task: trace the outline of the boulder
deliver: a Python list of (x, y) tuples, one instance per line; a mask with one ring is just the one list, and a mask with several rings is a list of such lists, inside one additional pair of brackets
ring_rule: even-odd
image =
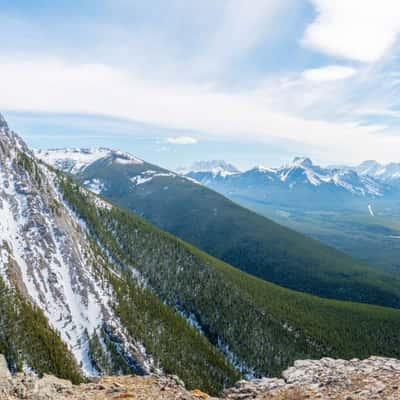
[(41, 379), (37, 380), (35, 386), (31, 395), (31, 398), (35, 400), (43, 400), (55, 398), (57, 394), (64, 394), (68, 393), (72, 390), (73, 386), (71, 382), (63, 379), (60, 379), (51, 375), (45, 375)]
[(0, 354), (0, 383), (4, 381), (9, 381), (11, 378), (11, 374), (8, 368), (7, 362), (4, 356)]
[(8, 367), (6, 360), (4, 356), (0, 354), (0, 399), (5, 396), (6, 396), (9, 391), (11, 387), (11, 374)]

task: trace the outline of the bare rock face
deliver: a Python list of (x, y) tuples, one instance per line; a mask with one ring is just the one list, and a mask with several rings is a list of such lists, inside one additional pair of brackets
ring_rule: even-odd
[(2, 395), (2, 394), (8, 391), (10, 387), (11, 383), (11, 375), (8, 368), (6, 360), (4, 356), (0, 354), (0, 399)]
[(0, 382), (4, 380), (8, 380), (11, 379), (11, 375), (9, 370), (7, 364), (6, 360), (4, 356), (0, 354)]
[(20, 137), (8, 128), (4, 118), (0, 115), (0, 277), (11, 287), (16, 287), (25, 298), (40, 308), (44, 313), (52, 327), (58, 331), (87, 376), (94, 376), (99, 373), (91, 363), (88, 337), (105, 326), (122, 340), (123, 346), (120, 353), (127, 354), (126, 358), (135, 362), (129, 364), (135, 372), (147, 373), (152, 368), (151, 361), (146, 355), (142, 345), (131, 339), (110, 306), (114, 295), (111, 285), (101, 277), (100, 271), (108, 265), (108, 260), (96, 252), (91, 245), (86, 228), (68, 206), (60, 193), (56, 174), (37, 160)]

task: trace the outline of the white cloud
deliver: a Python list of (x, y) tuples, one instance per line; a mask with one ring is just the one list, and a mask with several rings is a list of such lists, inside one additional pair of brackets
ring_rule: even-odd
[(356, 73), (356, 69), (349, 67), (342, 66), (336, 65), (332, 65), (319, 68), (305, 70), (302, 75), (308, 80), (313, 81), (320, 82), (327, 81), (331, 81), (349, 78)]
[(223, 91), (209, 85), (191, 84), (161, 84), (124, 73), (117, 69), (99, 64), (83, 65), (41, 60), (28, 63), (0, 60), (0, 110), (38, 111), (101, 114), (155, 124), (168, 128), (201, 132), (206, 135), (224, 140), (242, 140), (269, 143), (273, 140), (287, 140), (307, 147), (311, 156), (328, 157), (332, 161), (360, 161), (367, 158), (377, 158), (381, 160), (397, 159), (400, 145), (400, 137), (383, 135), (380, 126), (361, 126), (356, 122), (329, 122), (318, 119), (308, 119), (293, 112), (288, 108), (272, 108), (271, 99), (262, 88), (255, 91), (241, 92)]
[(198, 140), (195, 138), (188, 136), (178, 136), (176, 137), (171, 137), (166, 139), (166, 142), (170, 144), (185, 145), (189, 145), (198, 143)]
[(365, 62), (373, 62), (382, 57), (389, 48), (393, 46), (400, 31), (400, 1), (394, 0), (311, 0), (315, 7), (317, 14), (316, 18), (308, 27), (302, 41), (304, 45), (328, 54)]

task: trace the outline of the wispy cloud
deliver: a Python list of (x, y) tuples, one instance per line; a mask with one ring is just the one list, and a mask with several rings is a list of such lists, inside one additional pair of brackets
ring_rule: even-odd
[[(167, 132), (161, 136), (177, 143), (191, 141), (179, 136), (193, 133), (200, 146), (211, 138), (230, 142), (244, 140), (255, 144), (276, 141), (294, 144), (311, 155), (325, 156), (334, 161), (361, 160), (365, 158), (379, 158), (385, 160), (398, 157), (395, 149), (400, 145), (400, 137), (396, 135), (397, 126), (390, 121), (399, 115), (398, 83), (396, 49), (400, 7), (392, 0), (378, 2), (354, 0), (300, 0), (305, 4), (312, 5), (315, 12), (303, 17), (304, 34), (300, 44), (297, 36), (292, 38), (298, 56), (287, 53), (286, 42), (273, 43), (269, 48), (266, 44), (290, 34), (290, 29), (283, 24), (288, 10), (299, 4), (293, 0), (255, 0), (248, 4), (238, 0), (183, 2), (179, 0), (159, 1), (156, 8), (142, 1), (103, 0), (99, 7), (97, 20), (91, 20), (90, 1), (78, 16), (68, 15), (71, 26), (62, 25), (63, 18), (54, 7), (50, 18), (39, 25), (33, 17), (20, 18), (18, 13), (7, 18), (7, 37), (0, 37), (0, 109), (39, 112), (92, 114), (120, 118), (160, 127)], [(281, 64), (271, 67), (278, 47), (281, 51)], [(35, 39), (28, 47), (23, 40), (28, 31)], [(82, 41), (76, 40), (82, 26)], [(280, 30), (286, 30), (286, 35), (280, 36)], [(70, 38), (66, 31), (75, 32)], [(231, 74), (232, 70), (240, 71), (235, 75)]]
[(208, 37), (206, 46), (196, 55), (193, 61), (193, 66), (203, 77), (223, 73), (232, 63), (236, 62), (247, 51), (258, 44), (260, 40), (265, 40), (275, 34), (277, 29), (279, 16), (283, 17), (287, 8), (291, 6), (292, 0), (252, 0), (251, 3), (245, 3), (241, 0), (228, 0), (223, 2), (225, 5), (223, 17), (212, 33)]
[(166, 139), (166, 142), (170, 144), (183, 145), (190, 145), (198, 143), (198, 140), (195, 138), (188, 136), (178, 136), (176, 137), (170, 137)]
[(321, 82), (326, 81), (331, 81), (349, 78), (356, 73), (356, 69), (349, 67), (342, 66), (336, 65), (332, 65), (323, 67), (305, 70), (303, 73), (304, 78), (311, 81)]
[[(169, 128), (194, 131), (228, 140), (241, 140), (245, 134), (248, 141), (269, 141), (273, 138), (290, 140), (309, 145), (310, 151), (339, 156), (360, 159), (373, 156), (381, 157), (385, 154), (397, 155), (397, 149), (400, 144), (400, 137), (387, 139), (378, 134), (382, 126), (361, 126), (356, 122), (331, 122), (316, 118), (308, 119), (296, 114), (287, 107), (279, 109), (265, 98), (264, 88), (240, 93), (227, 92), (207, 85), (162, 85), (126, 74), (119, 70), (101, 65), (71, 65), (58, 62), (45, 62), (41, 61), (27, 63), (0, 63), (0, 84), (2, 95), (0, 99), (0, 108), (9, 109), (98, 114), (107, 115), (155, 124)], [(275, 95), (274, 103), (279, 104), (279, 98)], [(358, 145), (359, 153), (354, 150)], [(343, 149), (343, 142), (348, 145)]]

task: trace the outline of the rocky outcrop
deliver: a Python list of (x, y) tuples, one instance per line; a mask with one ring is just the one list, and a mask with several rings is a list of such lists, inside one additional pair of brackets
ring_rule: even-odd
[(270, 379), (266, 378), (250, 381), (240, 381), (232, 388), (225, 391), (223, 398), (233, 400), (261, 399), (265, 400), (272, 399), (289, 399), (293, 400), (312, 399), (328, 399), (361, 400), (383, 399), (387, 400), (400, 399), (400, 360), (378, 357), (370, 357), (369, 359), (363, 360), (354, 359), (349, 361), (326, 358), (319, 360), (300, 360), (295, 362), (294, 366), (283, 372), (281, 379)]
[(49, 375), (46, 375), (40, 379), (30, 375), (19, 373), (12, 378), (11, 383), (7, 388), (0, 389), (0, 400), (17, 400), (21, 399), (34, 400), (99, 400), (124, 399), (147, 400), (170, 400), (179, 399), (186, 400), (213, 399), (206, 394), (198, 390), (190, 392), (186, 390), (178, 378), (154, 375), (145, 377), (133, 376), (122, 376), (104, 377), (96, 381), (75, 386), (68, 381), (62, 380)]
[(0, 382), (4, 382), (2, 381), (11, 379), (11, 375), (9, 370), (7, 364), (6, 360), (4, 356), (0, 354)]
[(7, 364), (6, 360), (3, 355), (0, 354), (0, 397), (10, 389), (11, 385), (11, 375), (9, 370)]
[[(245, 400), (249, 399), (264, 400), (301, 400), (305, 399), (370, 400), (391, 400), (400, 399), (400, 360), (378, 357), (372, 357), (365, 360), (354, 359), (349, 361), (326, 358), (319, 360), (308, 360), (296, 361), (294, 366), (284, 371), (281, 378), (266, 378), (249, 381), (240, 381), (232, 388), (225, 390), (220, 400)], [(178, 377), (153, 375), (145, 377), (131, 376), (104, 377), (95, 381), (76, 386), (67, 381), (47, 375), (41, 378), (21, 373), (11, 376), (6, 366), (5, 359), (0, 357), (0, 400), (30, 399), (35, 400), (76, 400), (80, 399), (91, 400), (131, 399), (142, 400), (169, 400), (178, 399), (185, 400), (214, 399), (199, 390), (188, 391)]]

